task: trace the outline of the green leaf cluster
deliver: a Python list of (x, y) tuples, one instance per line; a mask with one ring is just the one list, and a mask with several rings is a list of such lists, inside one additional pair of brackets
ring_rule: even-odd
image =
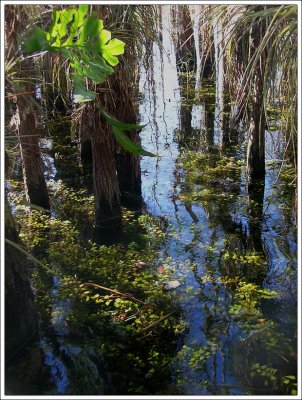
[(69, 7), (59, 11), (54, 10), (52, 24), (48, 31), (37, 28), (23, 47), (23, 52), (31, 52), (44, 51), (59, 52), (69, 59), (70, 65), (73, 69), (72, 76), (74, 83), (74, 102), (81, 102), (90, 101), (95, 99), (95, 92), (86, 90), (85, 79), (90, 78), (94, 84), (104, 83), (108, 76), (113, 73), (113, 66), (117, 65), (119, 61), (117, 56), (123, 54), (125, 43), (116, 38), (112, 39), (109, 31), (104, 28), (102, 20), (98, 19), (96, 14), (87, 15), (88, 11), (88, 5), (81, 5), (78, 7)]
[[(92, 101), (96, 99), (96, 92), (87, 89), (86, 78), (89, 78), (95, 84), (100, 84), (106, 81), (107, 77), (114, 72), (113, 67), (117, 65), (119, 61), (117, 56), (124, 54), (125, 43), (117, 38), (111, 38), (111, 32), (105, 29), (102, 20), (98, 19), (96, 14), (93, 13), (88, 16), (88, 5), (80, 5), (78, 8), (71, 7), (58, 11), (53, 11), (53, 21), (51, 26), (47, 32), (38, 27), (23, 47), (23, 52), (28, 52), (47, 51), (60, 53), (68, 59), (72, 68), (71, 77), (74, 83), (73, 97), (75, 103), (82, 103)], [(101, 108), (100, 111), (102, 115), (112, 126), (112, 131), (116, 139), (124, 149), (135, 154), (150, 156), (156, 156), (145, 150), (124, 134), (124, 131), (135, 130), (141, 129), (144, 126), (123, 123), (111, 117)]]
[(241, 318), (244, 316), (262, 316), (259, 306), (260, 299), (267, 299), (274, 298), (278, 297), (278, 293), (274, 291), (260, 288), (257, 284), (253, 283), (248, 283), (240, 280), (236, 289), (234, 297), (234, 303), (229, 310), (230, 314), (236, 317), (240, 316)]

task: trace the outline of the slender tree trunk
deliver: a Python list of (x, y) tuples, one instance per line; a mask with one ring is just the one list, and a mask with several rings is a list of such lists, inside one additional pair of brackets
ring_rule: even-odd
[[(23, 254), (11, 244), (8, 241), (5, 245), (5, 361), (8, 361), (18, 353), (37, 336), (38, 330), (38, 314), (35, 308), (32, 292), (28, 275), (26, 269), (27, 261)], [(10, 209), (6, 201), (5, 208), (5, 238), (20, 246), (20, 240), (14, 224)]]
[[(140, 205), (142, 200), (141, 195), (142, 195), (141, 186), (141, 173), (139, 157), (132, 153), (125, 151), (119, 144), (116, 148), (116, 162), (117, 172), (119, 187), (121, 194), (121, 200), (123, 204), (129, 206), (136, 205)], [(139, 137), (137, 132), (133, 131), (126, 134), (134, 143), (139, 143)]]
[(45, 179), (43, 171), (43, 165), (36, 126), (35, 116), (29, 100), (21, 97), (17, 101), (18, 110), (20, 121), (18, 129), (18, 137), (20, 146), (25, 187), (27, 200), (34, 204), (49, 210), (50, 206), (48, 193)]
[(176, 65), (178, 73), (181, 74), (179, 78), (180, 84), (180, 91), (182, 103), (181, 105), (180, 116), (181, 128), (184, 132), (191, 131), (192, 127), (192, 110), (193, 104), (191, 100), (191, 89), (195, 87), (196, 76), (188, 73), (192, 72), (196, 73), (196, 66), (197, 68), (193, 24), (191, 19), (190, 8), (186, 5), (182, 5), (177, 8), (178, 12), (176, 16), (177, 23), (176, 26), (177, 41), (176, 50)]
[[(250, 117), (249, 137), (248, 141), (247, 154), (247, 175), (249, 187), (253, 185), (256, 179), (264, 179), (265, 175), (265, 153), (264, 149), (265, 129), (265, 122), (263, 104), (262, 99), (259, 99), (258, 95), (259, 103), (253, 103), (253, 108)], [(257, 87), (260, 89), (260, 86)], [(262, 97), (262, 91), (261, 94)]]
[(189, 72), (196, 72), (196, 55), (194, 43), (194, 34), (191, 17), (188, 5), (183, 5), (179, 7), (178, 24), (178, 43), (176, 53), (176, 57), (179, 71), (186, 73)]
[[(19, 96), (14, 100), (15, 106), (15, 110), (11, 119), (10, 125), (15, 127), (19, 139), (26, 195), (27, 198), (30, 202), (46, 209), (50, 209), (49, 199), (45, 179), (43, 173), (43, 167), (36, 126), (35, 113), (33, 107), (34, 97), (30, 94), (26, 96)], [(14, 56), (19, 53), (18, 46), (17, 35), (23, 31), (28, 22), (28, 16), (22, 6), (10, 5), (6, 7), (5, 19), (6, 23), (5, 28), (6, 57)], [(19, 66), (19, 70), (18, 74), (21, 81), (27, 78), (28, 82), (23, 85), (21, 91), (29, 93), (34, 93), (34, 84), (32, 84), (33, 70), (32, 59), (22, 61)], [(16, 89), (13, 86), (10, 88), (8, 83), (8, 92), (11, 88), (13, 95)], [(23, 10), (24, 19), (20, 18)]]
[[(249, 128), (249, 135), (247, 151), (247, 179), (249, 188), (252, 187), (257, 179), (264, 179), (265, 175), (265, 118), (263, 93), (264, 83), (264, 67), (265, 59), (264, 54), (258, 59), (251, 88), (252, 93), (249, 99), (250, 104), (248, 109), (250, 125)], [(265, 26), (264, 22), (263, 22), (252, 27), (251, 38), (253, 42), (252, 46), (253, 46), (252, 50), (254, 54), (260, 44), (262, 38), (264, 34)]]
[(213, 28), (213, 24), (208, 22), (211, 20), (210, 12), (211, 13), (211, 5), (202, 5), (200, 15), (200, 27), (199, 31), (201, 48), (200, 49), (201, 74), (201, 78), (213, 78), (215, 68), (214, 64), (215, 52), (214, 45)]

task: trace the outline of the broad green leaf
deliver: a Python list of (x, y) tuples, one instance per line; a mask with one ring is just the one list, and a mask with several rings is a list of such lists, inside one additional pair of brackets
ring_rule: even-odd
[(88, 4), (81, 4), (80, 6), (79, 4), (78, 11), (79, 19), (82, 23), (84, 18), (87, 15), (88, 11)]
[(114, 55), (120, 55), (124, 53), (124, 49), (125, 43), (120, 40), (116, 38), (115, 38), (111, 40), (105, 45), (105, 49), (109, 52), (109, 51)]
[(107, 30), (103, 29), (100, 35), (100, 42), (101, 46), (102, 46), (106, 45), (111, 38), (111, 32)]
[(86, 89), (84, 82), (79, 79), (75, 78), (74, 80), (75, 84), (74, 89), (74, 102), (77, 103), (81, 103), (89, 101), (95, 100), (96, 94), (95, 92), (87, 90)]
[(82, 5), (77, 8), (72, 7), (53, 12), (53, 22), (48, 33), (40, 29), (36, 30), (24, 47), (28, 51), (48, 50), (62, 53), (65, 57), (69, 59), (72, 67), (75, 71), (74, 76), (81, 78), (90, 78), (94, 83), (98, 84), (104, 82), (113, 71), (112, 67), (118, 64), (118, 60), (117, 55), (123, 54), (125, 43), (117, 39), (111, 39), (111, 33), (103, 27), (103, 21), (97, 18), (97, 15), (91, 15), (87, 17), (88, 5)]
[[(94, 16), (89, 16), (84, 22), (83, 27), (81, 32), (85, 35), (84, 36), (86, 44), (93, 42), (93, 41), (96, 37), (100, 35), (103, 29), (103, 21), (95, 18)], [(82, 38), (81, 41), (83, 40)]]
[(135, 154), (148, 156), (152, 157), (156, 157), (156, 155), (145, 150), (140, 146), (135, 143), (122, 132), (118, 127), (114, 126), (112, 126), (112, 131), (116, 139), (124, 149), (130, 152)]
[(125, 131), (134, 130), (139, 130), (145, 127), (147, 125), (142, 125), (126, 123), (119, 121), (112, 117), (107, 113), (105, 111), (102, 107), (99, 106), (100, 113), (111, 125), (116, 127), (120, 129)]
[(23, 47), (23, 51), (26, 52), (32, 52), (48, 50), (49, 48), (49, 34), (43, 30), (39, 28), (37, 28), (32, 35), (24, 45)]
[(56, 26), (60, 17), (60, 11), (53, 11), (52, 15), (53, 17), (53, 22), (52, 24), (49, 32), (51, 37), (55, 38), (57, 34)]
[(101, 47), (101, 51), (102, 55), (109, 64), (113, 66), (117, 65), (119, 61), (116, 55), (120, 55), (124, 53), (124, 49), (125, 43), (121, 41), (118, 39), (113, 39), (108, 42), (108, 44), (104, 45)]
[(105, 72), (109, 75), (113, 73), (114, 71), (114, 69), (106, 63), (104, 59), (100, 56), (97, 56), (95, 59), (95, 61), (102, 69)]

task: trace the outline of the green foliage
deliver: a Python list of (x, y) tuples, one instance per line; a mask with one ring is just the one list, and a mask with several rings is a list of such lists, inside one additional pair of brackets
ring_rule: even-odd
[(53, 21), (51, 26), (47, 32), (38, 27), (23, 46), (23, 52), (49, 51), (62, 53), (70, 61), (70, 65), (73, 69), (72, 78), (75, 84), (74, 93), (74, 98), (75, 102), (80, 102), (95, 100), (95, 93), (86, 89), (85, 79), (90, 78), (94, 84), (103, 83), (113, 71), (112, 66), (116, 66), (118, 62), (117, 56), (123, 54), (125, 43), (118, 39), (111, 39), (111, 33), (103, 28), (103, 21), (97, 18), (96, 14), (88, 15), (88, 5), (81, 5), (77, 8), (73, 7), (69, 7), (59, 11), (53, 11)]
[(238, 160), (233, 157), (229, 157), (225, 155), (188, 151), (184, 156), (182, 160), (184, 166), (189, 174), (189, 178), (193, 180), (194, 183), (202, 183), (214, 179), (220, 179), (227, 178), (230, 173), (233, 175), (235, 174), (234, 178), (238, 176), (241, 171), (243, 164), (241, 160)]
[[(285, 135), (286, 139), (292, 146), (291, 152), (296, 158), (297, 124), (297, 57), (298, 9), (296, 4), (277, 4), (273, 6), (250, 5), (243, 8), (242, 12), (234, 22), (230, 20), (228, 6), (221, 6), (214, 10), (213, 14), (220, 19), (222, 24), (229, 29), (230, 40), (228, 40), (223, 49), (227, 67), (227, 74), (230, 78), (229, 85), (232, 99), (242, 107), (247, 109), (250, 105), (253, 95), (254, 81), (259, 72), (259, 61), (264, 59), (263, 70), (260, 75), (263, 82), (263, 100), (265, 111), (270, 103), (276, 106), (282, 117), (277, 120), (281, 121), (280, 129)], [(259, 42), (255, 49), (252, 33), (255, 28), (258, 30)], [(238, 90), (238, 82), (240, 82), (241, 90)], [(261, 34), (260, 26), (264, 27)]]
[[(71, 378), (79, 381), (79, 390), (97, 382), (94, 359), (101, 358), (107, 364), (106, 369), (117, 371), (122, 382), (114, 382), (115, 386), (130, 393), (140, 390), (149, 391), (148, 387), (158, 384), (158, 379), (169, 372), (163, 365), (171, 362), (175, 349), (171, 342), (185, 329), (179, 317), (179, 310), (175, 307), (173, 292), (165, 290), (170, 275), (157, 272), (157, 250), (150, 242), (160, 243), (165, 237), (160, 220), (149, 215), (137, 216), (126, 210), (123, 217), (128, 227), (128, 232), (136, 232), (135, 241), (109, 246), (99, 245), (91, 241), (82, 240), (80, 231), (81, 223), (90, 212), (87, 206), (87, 194), (82, 190), (68, 189), (60, 182), (51, 188), (52, 201), (62, 200), (55, 217), (46, 217), (40, 210), (27, 210), (23, 203), (18, 205), (16, 217), (23, 241), (39, 259), (52, 268), (52, 272), (38, 267), (33, 273), (34, 285), (37, 290), (36, 301), (44, 318), (60, 318), (61, 308), (53, 308), (53, 304), (71, 302), (64, 319), (67, 327), (75, 342), (82, 350), (75, 353), (66, 349), (66, 355), (74, 365)], [(52, 279), (49, 281), (46, 274), (55, 274), (59, 279), (58, 291), (54, 296), (50, 290)], [(82, 374), (86, 368), (92, 375), (86, 379)], [(83, 349), (83, 340), (88, 341)], [(118, 358), (119, 366), (115, 365)], [(91, 392), (96, 388), (90, 387)]]
[(259, 363), (255, 363), (251, 366), (250, 370), (250, 374), (251, 378), (255, 378), (259, 382), (260, 378), (262, 380), (262, 384), (266, 387), (274, 388), (276, 387), (277, 379), (277, 369), (269, 367), (268, 365), (260, 365)]
[(112, 131), (116, 139), (121, 145), (124, 149), (136, 154), (148, 156), (155, 157), (155, 155), (145, 150), (140, 146), (135, 143), (127, 136), (122, 132), (125, 131), (134, 130), (138, 130), (142, 129), (145, 125), (128, 124), (119, 121), (109, 116), (102, 107), (99, 107), (100, 113), (106, 120), (108, 122), (112, 125)]
[(186, 186), (187, 190), (184, 190), (176, 196), (180, 200), (185, 202), (192, 201), (201, 201), (204, 205), (216, 203), (220, 207), (225, 208), (226, 204), (233, 202), (236, 197), (236, 184), (240, 179), (241, 174), (243, 167), (243, 162), (233, 157), (205, 152), (197, 152), (188, 150), (181, 155), (179, 160), (185, 169), (188, 182)]
[(259, 288), (257, 284), (251, 283), (247, 283), (243, 281), (240, 281), (236, 289), (234, 297), (234, 304), (230, 308), (228, 312), (236, 318), (246, 316), (244, 317), (258, 316), (262, 316), (259, 306), (259, 301), (262, 299), (268, 299), (277, 297), (279, 295), (274, 291)]
[[(117, 56), (123, 54), (125, 43), (116, 38), (111, 39), (111, 32), (104, 29), (103, 21), (97, 18), (96, 14), (87, 15), (88, 11), (88, 5), (81, 5), (77, 8), (71, 7), (58, 11), (53, 11), (53, 21), (51, 26), (47, 32), (38, 27), (24, 45), (22, 50), (26, 52), (47, 51), (58, 52), (68, 59), (72, 68), (71, 78), (74, 84), (73, 94), (75, 103), (82, 103), (96, 100), (96, 92), (87, 89), (87, 84), (86, 79), (89, 78), (95, 85), (105, 82), (108, 76), (114, 72), (113, 67), (117, 65), (119, 61)], [(109, 116), (102, 107), (99, 107), (101, 115), (112, 125), (112, 131), (116, 139), (124, 149), (133, 153), (148, 156), (155, 156), (155, 155), (143, 149), (122, 132), (126, 130), (142, 129), (141, 125), (123, 123)]]
[(189, 361), (189, 365), (192, 369), (197, 370), (201, 369), (203, 368), (206, 361), (210, 358), (213, 353), (215, 354), (217, 347), (217, 345), (213, 344), (212, 345), (208, 343), (207, 345), (196, 348), (198, 349), (193, 349), (192, 354)]
[(286, 389), (286, 393), (292, 395), (297, 395), (297, 377), (294, 375), (287, 375), (282, 377), (282, 384), (285, 388)]
[(85, 189), (75, 189), (67, 186), (60, 180), (48, 183), (48, 189), (50, 193), (53, 197), (53, 207), (58, 215), (62, 218), (74, 220), (76, 225), (84, 224), (85, 223), (92, 224), (94, 219), (94, 199), (93, 195), (89, 195)]

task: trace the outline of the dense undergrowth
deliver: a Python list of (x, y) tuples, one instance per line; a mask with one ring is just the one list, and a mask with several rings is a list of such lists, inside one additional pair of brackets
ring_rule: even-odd
[[(77, 369), (85, 366), (74, 357), (73, 381), (77, 383), (77, 394), (82, 390), (86, 394), (89, 385), (91, 393), (106, 391), (106, 385), (113, 385), (117, 393), (148, 393), (161, 388), (158, 382), (164, 382), (169, 374), (169, 363), (176, 350), (179, 335), (185, 328), (180, 319), (180, 310), (173, 298), (173, 293), (167, 287), (171, 271), (157, 257), (158, 246), (165, 240), (165, 232), (161, 220), (148, 215), (136, 216), (134, 212), (124, 210), (123, 217), (125, 224), (125, 242), (108, 246), (96, 244), (91, 240), (83, 240), (81, 232), (83, 223), (92, 225), (93, 203), (85, 191), (67, 188), (61, 181), (50, 187), (54, 204), (59, 198), (60, 208), (55, 216), (49, 216), (41, 211), (25, 206), (19, 196), (14, 198), (16, 222), (20, 232), (20, 237), (27, 248), (45, 267), (39, 266), (34, 268), (32, 274), (36, 300), (45, 323), (53, 319), (53, 302), (68, 301), (68, 309), (65, 322), (69, 333), (76, 341), (95, 348), (106, 368), (107, 379), (103, 377), (103, 387), (99, 389), (97, 382), (93, 382), (94, 377), (99, 383), (99, 375), (82, 376)], [(51, 289), (54, 277), (59, 281), (56, 299), (51, 296)]]

